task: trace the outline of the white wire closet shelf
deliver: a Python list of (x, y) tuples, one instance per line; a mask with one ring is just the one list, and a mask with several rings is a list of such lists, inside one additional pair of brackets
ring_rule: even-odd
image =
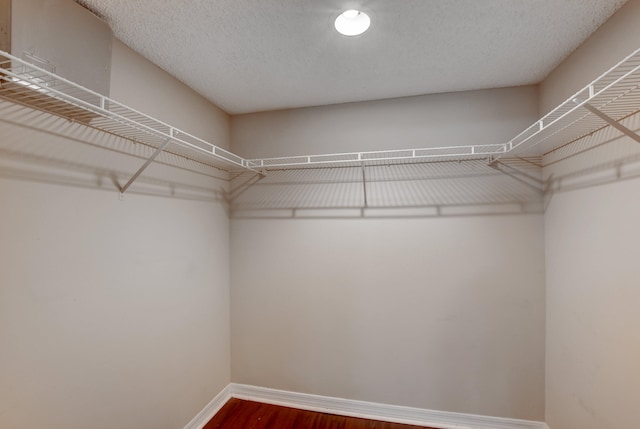
[(505, 157), (539, 157), (593, 133), (607, 126), (612, 126), (640, 142), (640, 137), (634, 132), (623, 127), (620, 121), (640, 112), (640, 49), (638, 49), (568, 99), (508, 142), (502, 144), (474, 145), (398, 150), (282, 157), (248, 160), (248, 165), (260, 169), (276, 169), (299, 168), (314, 166), (337, 166), (374, 165), (418, 162), (471, 160), (487, 158), (492, 162)]
[(248, 170), (244, 160), (235, 154), (161, 121), (59, 76), (51, 72), (0, 50), (0, 96), (13, 102), (60, 116), (65, 118), (129, 140), (156, 148), (162, 148), (167, 151), (224, 171), (241, 170)]
[(640, 49), (638, 49), (586, 86), (507, 143), (506, 153), (513, 156), (543, 155), (590, 135), (610, 125), (640, 142), (640, 137), (634, 132), (623, 127), (620, 121), (640, 112)]
[(316, 167), (361, 166), (486, 159), (492, 162), (505, 157), (540, 156), (610, 125), (640, 142), (638, 135), (620, 125), (619, 121), (640, 111), (640, 49), (638, 49), (514, 138), (504, 143), (345, 153), (323, 154), (256, 159), (246, 159), (107, 97), (76, 84), (49, 71), (0, 50), (0, 96), (11, 101), (49, 112), (109, 133), (162, 150), (229, 172), (240, 171), (266, 172), (270, 170)]

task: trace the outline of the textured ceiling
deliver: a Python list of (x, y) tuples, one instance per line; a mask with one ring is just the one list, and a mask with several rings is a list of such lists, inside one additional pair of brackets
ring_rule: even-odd
[[(230, 0), (77, 0), (107, 21), (117, 38), (197, 91), (231, 114), (456, 91), (512, 86), (538, 83), (623, 4), (624, 0)], [(345, 37), (334, 31), (333, 20), (343, 11), (350, 8), (359, 8), (371, 16), (371, 28), (361, 36)]]

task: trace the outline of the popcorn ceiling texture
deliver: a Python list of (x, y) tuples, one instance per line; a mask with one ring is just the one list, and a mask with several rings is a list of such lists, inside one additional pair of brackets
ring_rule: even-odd
[[(395, 1), (381, 0), (190, 0), (77, 0), (107, 21), (117, 38), (231, 114), (466, 90), (514, 86), (539, 83), (593, 32), (624, 4), (626, 0), (470, 0), (436, 1), (414, 0)], [(334, 18), (347, 8), (360, 8), (371, 16), (371, 28), (364, 35), (351, 38), (339, 35), (333, 28)]]

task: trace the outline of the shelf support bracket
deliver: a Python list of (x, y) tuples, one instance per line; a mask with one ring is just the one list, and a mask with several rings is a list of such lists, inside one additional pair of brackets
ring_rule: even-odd
[(588, 103), (586, 103), (582, 106), (587, 110), (624, 134), (633, 139), (640, 144), (640, 136), (633, 131), (626, 127)]
[(172, 140), (169, 136), (163, 143), (162, 145), (157, 148), (151, 156), (151, 157), (147, 159), (145, 163), (138, 169), (125, 185), (120, 188), (120, 192), (121, 198), (126, 191), (135, 181), (142, 173), (155, 159), (168, 145)]
[(511, 178), (541, 193), (544, 189), (544, 181), (524, 172), (517, 168), (502, 162), (496, 162), (490, 166), (493, 168)]
[(363, 187), (364, 208), (368, 208), (367, 191), (366, 181), (365, 168), (364, 164), (361, 164), (362, 179)]

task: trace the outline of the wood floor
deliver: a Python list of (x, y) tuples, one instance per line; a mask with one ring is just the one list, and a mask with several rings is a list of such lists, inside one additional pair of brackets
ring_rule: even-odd
[(344, 429), (426, 429), (420, 426), (408, 425), (341, 416), (323, 413), (306, 411), (290, 408), (231, 398), (203, 429)]

